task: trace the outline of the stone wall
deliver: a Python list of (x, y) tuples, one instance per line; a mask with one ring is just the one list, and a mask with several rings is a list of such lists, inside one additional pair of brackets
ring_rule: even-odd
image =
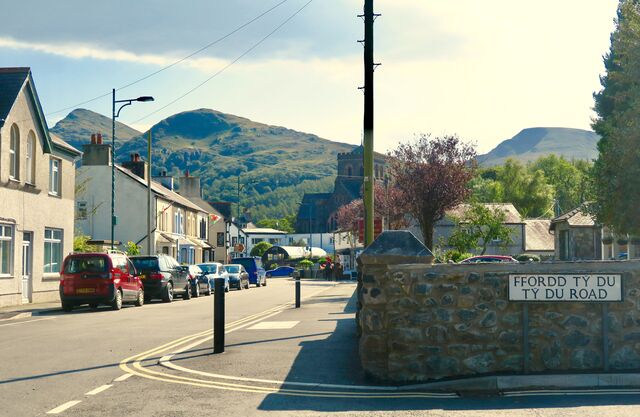
[[(362, 365), (368, 375), (376, 380), (395, 383), (421, 382), (446, 378), (495, 374), (640, 371), (640, 261), (461, 265), (398, 264), (403, 258), (382, 255), (368, 256), (362, 255), (358, 292), (359, 308), (357, 318), (360, 334), (359, 346)], [(512, 302), (508, 301), (508, 278), (510, 274), (594, 274), (599, 273), (622, 274), (623, 301), (610, 303), (582, 302), (554, 302), (534, 303)], [(530, 353), (525, 361), (525, 349)]]

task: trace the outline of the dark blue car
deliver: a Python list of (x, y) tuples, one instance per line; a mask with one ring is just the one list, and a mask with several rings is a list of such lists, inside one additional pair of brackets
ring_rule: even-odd
[(286, 266), (280, 266), (276, 268), (268, 271), (266, 271), (266, 277), (289, 277), (293, 276), (293, 272), (296, 270), (292, 267)]
[(244, 257), (240, 258), (235, 258), (231, 260), (231, 264), (243, 265), (249, 276), (249, 283), (255, 285), (256, 287), (265, 286), (267, 285), (265, 270), (262, 266), (261, 258), (257, 257)]

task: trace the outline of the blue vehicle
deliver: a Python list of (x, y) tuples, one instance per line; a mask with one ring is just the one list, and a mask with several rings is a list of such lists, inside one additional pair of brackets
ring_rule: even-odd
[(267, 278), (274, 277), (289, 277), (293, 276), (294, 268), (289, 266), (280, 266), (276, 268), (268, 271), (266, 271), (266, 276)]
[(265, 286), (267, 285), (265, 269), (263, 268), (261, 258), (257, 257), (242, 257), (232, 259), (230, 263), (235, 264), (242, 265), (245, 269), (249, 275), (249, 283), (255, 285), (256, 287)]

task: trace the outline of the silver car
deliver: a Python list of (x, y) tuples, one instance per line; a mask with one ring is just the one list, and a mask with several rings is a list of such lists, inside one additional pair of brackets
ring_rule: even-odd
[(203, 270), (204, 274), (209, 281), (211, 288), (215, 288), (214, 281), (215, 278), (225, 278), (225, 292), (228, 292), (230, 288), (229, 278), (229, 274), (221, 263), (215, 262), (209, 263), (204, 263), (196, 265)]

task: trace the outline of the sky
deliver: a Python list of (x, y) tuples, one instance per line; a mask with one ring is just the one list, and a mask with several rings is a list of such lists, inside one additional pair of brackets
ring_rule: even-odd
[[(363, 21), (356, 16), (362, 12), (363, 0), (181, 0), (112, 0), (103, 2), (80, 0), (24, 0), (2, 4), (3, 16), (15, 16), (0, 24), (0, 66), (30, 66), (50, 127), (77, 106), (111, 116), (111, 89), (116, 87), (118, 100), (147, 95), (155, 97), (154, 103), (138, 103), (123, 110), (119, 120), (142, 131), (178, 112), (207, 107), (265, 123), (316, 134), (331, 140), (359, 144), (362, 136), (363, 94), (358, 88), (363, 82), (363, 49), (356, 41), (363, 38)], [(533, 3), (519, 0), (375, 0), (375, 12), (383, 14), (375, 22), (375, 61), (382, 64), (375, 72), (375, 149), (384, 153), (422, 133), (435, 135), (454, 134), (475, 143), (482, 154), (527, 127), (567, 127), (589, 129), (593, 112), (593, 92), (600, 90), (599, 77), (604, 71), (602, 57), (608, 50), (618, 0), (539, 0)], [(131, 84), (235, 31), (231, 35), (194, 56), (140, 82)], [(249, 25), (241, 26), (269, 11)]]

